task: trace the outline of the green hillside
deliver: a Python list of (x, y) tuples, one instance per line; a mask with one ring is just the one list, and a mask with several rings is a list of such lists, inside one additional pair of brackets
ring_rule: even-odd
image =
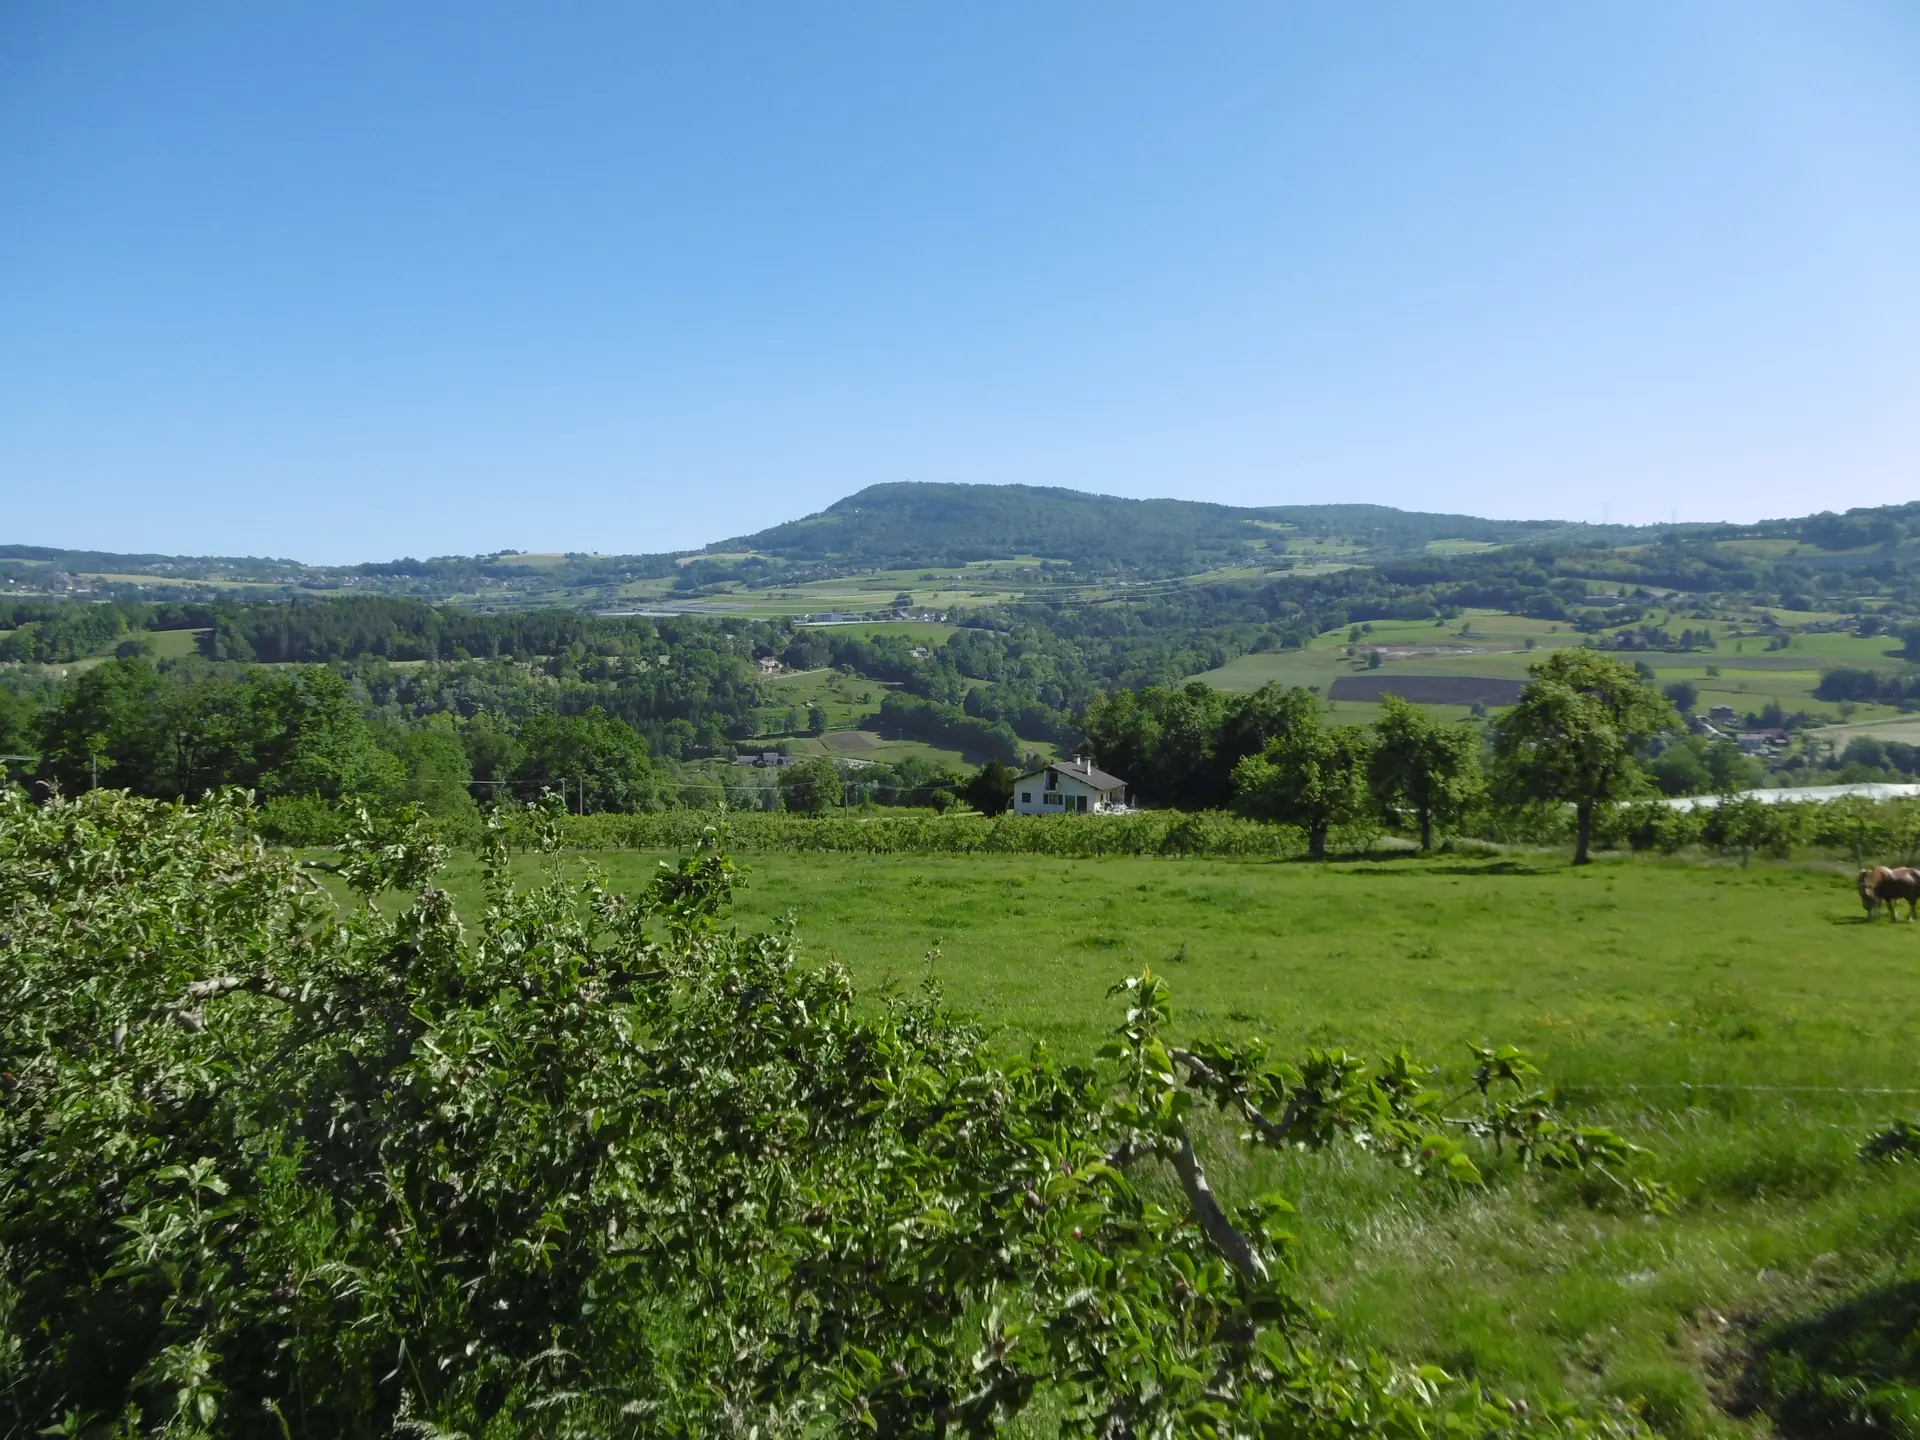
[(1066, 562), (1083, 571), (1175, 576), (1285, 553), (1290, 541), (1343, 540), (1356, 549), (1398, 554), (1444, 540), (1505, 544), (1541, 537), (1562, 527), (1554, 522), (1509, 522), (1354, 504), (1248, 508), (1174, 499), (1130, 499), (1048, 487), (905, 483), (873, 485), (816, 514), (708, 547), (713, 553), (754, 553), (795, 562), (837, 562), (873, 568), (960, 564), (1025, 555)]

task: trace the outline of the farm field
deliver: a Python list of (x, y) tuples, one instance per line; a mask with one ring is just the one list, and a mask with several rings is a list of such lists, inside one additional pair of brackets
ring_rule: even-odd
[(151, 645), (155, 659), (183, 658), (196, 654), (200, 635), (206, 633), (202, 628), (148, 632), (146, 637)]
[[(1738, 868), (1620, 860), (1576, 871), (1548, 858), (1397, 860), (1320, 866), (1196, 860), (751, 855), (736, 915), (755, 929), (793, 911), (804, 955), (846, 963), (866, 998), (916, 988), (929, 966), (951, 1004), (977, 1015), (1010, 1048), (1041, 1040), (1064, 1055), (1088, 1056), (1118, 1017), (1106, 987), (1148, 963), (1171, 980), (1178, 1036), (1261, 1034), (1283, 1055), (1335, 1045), (1372, 1056), (1401, 1045), (1463, 1077), (1467, 1042), (1505, 1041), (1528, 1047), (1577, 1114), (1616, 1125), (1652, 1151), (1679, 1200), (1666, 1218), (1583, 1202), (1570, 1186), (1508, 1176), (1479, 1195), (1439, 1196), (1354, 1155), (1245, 1162), (1220, 1177), (1235, 1194), (1277, 1188), (1296, 1204), (1305, 1281), (1348, 1341), (1446, 1365), (1540, 1398), (1623, 1399), (1671, 1435), (1744, 1429), (1714, 1405), (1737, 1390), (1742, 1352), (1773, 1321), (1914, 1277), (1920, 1174), (1862, 1166), (1854, 1147), (1883, 1118), (1920, 1107), (1920, 925), (1863, 924), (1845, 874), (1815, 867)], [(656, 857), (627, 853), (591, 856), (622, 889), (644, 884)], [(478, 904), (476, 867), (462, 856), (448, 878), (463, 907)], [(529, 880), (547, 862), (520, 859)]]
[[(1583, 638), (1567, 625), (1486, 611), (1469, 611), (1459, 619), (1438, 626), (1434, 621), (1379, 621), (1357, 640), (1349, 640), (1350, 628), (1324, 634), (1302, 649), (1241, 655), (1220, 668), (1192, 677), (1229, 693), (1249, 693), (1269, 683), (1315, 688), (1328, 697), (1336, 680), (1344, 676), (1390, 680), (1398, 676), (1474, 676), (1524, 681), (1527, 666), (1558, 646), (1576, 644)], [(1382, 712), (1378, 702), (1352, 699), (1329, 700), (1329, 716), (1342, 723), (1367, 724), (1377, 720)], [(1422, 707), (1447, 720), (1466, 720), (1472, 715), (1469, 704), (1427, 704)], [(1378, 669), (1367, 668), (1368, 652), (1378, 649), (1384, 658)]]
[[(915, 758), (942, 765), (954, 770), (971, 769), (968, 757), (961, 752), (920, 741), (890, 738), (871, 730), (840, 730), (818, 737), (798, 737), (784, 742), (790, 752), (803, 755), (822, 754), (836, 758), (892, 764)], [(1043, 742), (1021, 741), (1023, 747), (1052, 755), (1056, 748)], [(856, 780), (860, 777), (854, 772), (847, 779)]]
[[(960, 627), (942, 622), (920, 621), (879, 621), (856, 625), (851, 632), (865, 638), (892, 636), (909, 638), (929, 648), (944, 644)], [(837, 626), (813, 624), (796, 627), (807, 631), (833, 631), (845, 628)]]
[[(980, 757), (918, 741), (894, 739), (860, 726), (876, 713), (885, 695), (899, 687), (890, 683), (844, 675), (834, 668), (781, 674), (763, 681), (770, 704), (757, 710), (767, 736), (778, 736), (791, 752), (891, 763), (913, 756), (960, 768), (980, 763)], [(803, 723), (809, 704), (824, 712), (829, 733), (818, 737), (782, 733), (790, 719), (796, 732)], [(913, 635), (920, 631), (943, 630), (950, 633), (953, 627), (901, 624), (869, 627)], [(1050, 756), (1057, 747), (1042, 741), (1021, 741), (1024, 747)], [(941, 643), (945, 636), (928, 636), (927, 645)]]
[[(1269, 682), (1315, 687), (1325, 696), (1341, 675), (1391, 680), (1396, 675), (1472, 676), (1524, 681), (1528, 667), (1553, 648), (1578, 644), (1585, 638), (1568, 625), (1485, 611), (1467, 611), (1460, 621), (1373, 622), (1373, 630), (1352, 641), (1347, 629), (1322, 635), (1302, 649), (1243, 655), (1216, 669), (1193, 677), (1224, 691), (1246, 694)], [(1903, 669), (1892, 636), (1859, 637), (1846, 633), (1792, 634), (1786, 650), (1768, 651), (1763, 637), (1730, 635), (1724, 622), (1711, 623), (1721, 642), (1716, 650), (1684, 653), (1623, 652), (1620, 658), (1645, 662), (1660, 685), (1689, 680), (1699, 689), (1699, 710), (1726, 703), (1743, 715), (1776, 700), (1789, 713), (1802, 709), (1833, 722), (1841, 719), (1836, 706), (1812, 697), (1823, 670), (1842, 665), (1883, 670)], [(1366, 724), (1379, 716), (1378, 704), (1341, 699), (1328, 707), (1342, 721)], [(1851, 716), (1858, 723), (1902, 720), (1894, 706), (1856, 705)], [(1466, 718), (1465, 706), (1430, 705), (1423, 707), (1449, 718)], [(1377, 670), (1366, 667), (1369, 650), (1380, 650), (1383, 660)], [(1685, 628), (1677, 619), (1668, 628)]]
[[(1821, 740), (1830, 741), (1842, 748), (1854, 737), (1866, 737), (1912, 744), (1920, 744), (1920, 715), (1901, 715), (1895, 717), (1827, 726), (1813, 733)], [(1877, 710), (1885, 707), (1866, 707)]]
[[(1036, 598), (1086, 604), (1119, 598), (1139, 598), (1192, 586), (1261, 578), (1269, 574), (1315, 575), (1351, 568), (1362, 553), (1351, 546), (1319, 541), (1295, 541), (1266, 560), (1151, 581), (1063, 583), (1041, 579), (1042, 556), (1021, 556), (934, 568), (866, 571), (788, 586), (755, 589), (734, 581), (696, 597), (672, 590), (672, 580), (659, 578), (635, 581), (619, 586), (614, 599), (696, 613), (767, 619), (833, 612), (861, 613), (890, 609), (897, 595), (907, 593), (915, 610), (974, 609)], [(723, 557), (687, 556), (680, 563)]]
[(778, 729), (784, 708), (799, 710), (804, 724), (804, 713), (809, 704), (824, 711), (829, 730), (852, 728), (860, 718), (873, 714), (891, 687), (883, 682), (845, 675), (828, 667), (817, 670), (784, 674), (762, 681), (769, 705), (761, 709), (762, 722), (770, 729)]
[[(1024, 597), (1037, 577), (1038, 557), (1016, 557), (1003, 561), (987, 561), (932, 570), (906, 569), (872, 571), (771, 589), (748, 589), (738, 584), (692, 599), (682, 598), (665, 579), (635, 581), (619, 588), (620, 598), (660, 602), (675, 608), (759, 618), (772, 618), (826, 612), (862, 612), (889, 608), (898, 593), (910, 593), (916, 608), (941, 610), (958, 605), (977, 606), (998, 604)], [(718, 557), (690, 556), (683, 563)]]

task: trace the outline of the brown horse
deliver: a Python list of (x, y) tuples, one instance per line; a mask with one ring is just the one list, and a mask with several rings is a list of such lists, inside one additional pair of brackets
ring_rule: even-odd
[(1909, 906), (1909, 921), (1916, 919), (1916, 907), (1920, 905), (1920, 868), (1876, 866), (1861, 870), (1857, 878), (1857, 887), (1869, 921), (1873, 918), (1876, 907), (1882, 903), (1886, 904), (1890, 923), (1895, 921), (1898, 901), (1905, 900)]

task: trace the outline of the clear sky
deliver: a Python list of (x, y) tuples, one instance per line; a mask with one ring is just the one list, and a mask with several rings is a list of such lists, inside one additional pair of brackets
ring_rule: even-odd
[(332, 562), (501, 548), (642, 551), (688, 547), (806, 513), (877, 480), (1023, 482), (1251, 504), (1357, 500), (1509, 517), (1743, 519), (1920, 498), (1920, 4), (1902, 0), (1547, 3), (838, 3), (230, 3), (10, 0), (0, 7), (0, 541), (147, 551), (270, 554)]

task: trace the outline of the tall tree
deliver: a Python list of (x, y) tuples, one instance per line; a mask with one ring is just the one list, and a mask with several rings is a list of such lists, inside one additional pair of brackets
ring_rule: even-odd
[(239, 739), (249, 783), (266, 798), (282, 795), (314, 795), (332, 802), (353, 797), (391, 795), (404, 783), (405, 765), (379, 747), (351, 685), (332, 669), (305, 667), (250, 670), (235, 696)]
[(1004, 813), (1011, 808), (1016, 771), (995, 760), (986, 763), (961, 789), (960, 796), (983, 815), (996, 815)]
[(633, 729), (596, 706), (579, 716), (538, 715), (527, 721), (518, 737), (520, 756), (513, 778), (527, 787), (542, 785), (566, 790), (572, 803), (584, 813), (649, 811), (663, 807), (664, 792), (645, 745)]
[(1228, 800), (1230, 769), (1223, 772), (1216, 762), (1216, 744), (1229, 703), (1226, 696), (1197, 680), (1179, 688), (1150, 687), (1136, 692), (1120, 691), (1090, 705), (1082, 726), (1101, 766), (1126, 779), (1136, 795), (1148, 802), (1188, 809), (1218, 808)]
[(468, 753), (449, 723), (408, 730), (395, 729), (382, 737), (384, 746), (406, 767), (405, 779), (398, 797), (421, 806), (429, 814), (439, 816), (471, 812), (475, 805), (471, 784), (472, 768)]
[(35, 724), (39, 711), (39, 706), (33, 696), (0, 687), (0, 755), (16, 755), (32, 753), (37, 742)]
[(1633, 793), (1642, 781), (1633, 753), (1656, 735), (1679, 724), (1675, 708), (1621, 662), (1584, 648), (1567, 648), (1529, 667), (1530, 681), (1519, 702), (1499, 718), (1495, 751), (1497, 788), (1512, 803), (1572, 803), (1576, 814), (1575, 865), (1589, 863), (1593, 816), (1597, 809)]
[(1228, 700), (1215, 743), (1214, 756), (1222, 794), (1231, 795), (1233, 768), (1243, 759), (1263, 753), (1271, 741), (1298, 726), (1318, 724), (1323, 709), (1319, 696), (1302, 687), (1286, 687), (1277, 682), (1270, 682), (1246, 696)]
[(1459, 820), (1480, 790), (1478, 738), (1471, 729), (1438, 721), (1431, 714), (1395, 695), (1383, 696), (1384, 714), (1375, 726), (1375, 742), (1369, 765), (1369, 779), (1374, 795), (1386, 808), (1410, 810), (1417, 820), (1423, 852), (1431, 850), (1434, 825), (1450, 826)]
[(147, 660), (111, 660), (81, 675), (61, 701), (39, 715), (38, 730), (41, 773), (71, 795), (100, 785), (171, 797), (166, 719), (169, 699), (164, 682)]
[(786, 809), (797, 813), (818, 814), (839, 806), (843, 797), (843, 784), (838, 771), (831, 760), (824, 757), (812, 757), (781, 771), (779, 778), (782, 799)]
[(1253, 818), (1298, 826), (1307, 832), (1311, 858), (1324, 858), (1330, 827), (1361, 818), (1366, 813), (1367, 793), (1364, 782), (1370, 742), (1365, 731), (1355, 726), (1324, 727), (1320, 722), (1317, 706), (1267, 745), (1263, 753), (1243, 759), (1232, 771), (1234, 809)]

